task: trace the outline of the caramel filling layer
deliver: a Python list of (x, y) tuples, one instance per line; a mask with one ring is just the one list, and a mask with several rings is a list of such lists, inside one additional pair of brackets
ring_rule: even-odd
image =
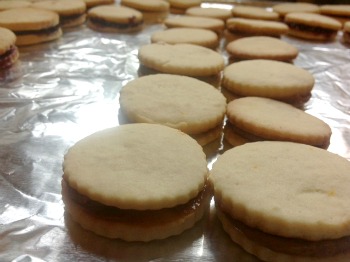
[(96, 201), (92, 200), (76, 191), (76, 190), (70, 187), (64, 179), (62, 181), (62, 192), (67, 194), (70, 199), (81, 207), (91, 215), (107, 220), (111, 220), (129, 224), (148, 225), (173, 221), (177, 221), (180, 217), (186, 216), (196, 211), (200, 207), (209, 203), (211, 195), (211, 191), (207, 185), (205, 185), (203, 190), (195, 198), (184, 204), (170, 208), (166, 208), (158, 210), (142, 210), (122, 209), (115, 207), (102, 204)]
[(290, 28), (299, 31), (309, 32), (318, 35), (322, 35), (328, 38), (330, 38), (336, 35), (337, 31), (337, 30), (330, 29), (318, 27), (316, 26), (311, 26), (303, 24), (292, 22), (287, 22), (287, 24), (289, 27)]
[(9, 49), (9, 50), (4, 53), (5, 54), (0, 55), (0, 69), (3, 69), (8, 67), (12, 65), (17, 59), (19, 55), (18, 50), (16, 46), (12, 45)]
[(56, 25), (51, 27), (45, 28), (38, 30), (31, 30), (17, 31), (13, 32), (18, 36), (25, 35), (30, 35), (32, 34), (37, 35), (49, 35), (54, 33), (59, 30), (60, 26), (59, 24)]
[(234, 229), (238, 234), (242, 234), (251, 241), (259, 245), (267, 248), (273, 251), (286, 254), (302, 256), (309, 257), (329, 257), (342, 254), (350, 251), (350, 236), (343, 237), (338, 239), (323, 240), (317, 241), (310, 241), (298, 238), (290, 238), (278, 236), (266, 233), (258, 229), (252, 228), (235, 219), (231, 218), (229, 214), (223, 212), (224, 215), (228, 220)]
[(143, 21), (137, 21), (135, 17), (130, 17), (128, 23), (118, 23), (107, 21), (107, 20), (95, 17), (90, 17), (89, 19), (91, 23), (95, 24), (102, 27), (110, 27), (112, 28), (125, 30), (131, 28), (135, 28), (143, 24)]

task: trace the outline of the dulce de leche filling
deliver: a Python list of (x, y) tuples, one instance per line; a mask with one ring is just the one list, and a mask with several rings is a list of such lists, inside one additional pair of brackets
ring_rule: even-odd
[(221, 209), (217, 203), (216, 207), (220, 209), (223, 214), (227, 219), (234, 230), (238, 234), (242, 235), (258, 245), (262, 246), (276, 252), (298, 256), (309, 257), (330, 257), (350, 252), (350, 236), (343, 237), (338, 239), (328, 239), (317, 241), (311, 241), (303, 239), (283, 237), (266, 233), (258, 229), (250, 227), (239, 221), (233, 218), (227, 213)]
[(66, 194), (70, 200), (76, 203), (91, 215), (106, 220), (110, 220), (118, 222), (130, 224), (145, 225), (145, 226), (160, 223), (165, 223), (177, 220), (182, 217), (187, 216), (195, 212), (204, 205), (208, 204), (211, 197), (211, 191), (206, 184), (203, 189), (199, 194), (188, 202), (171, 208), (166, 208), (158, 210), (142, 210), (122, 209), (115, 207), (102, 204), (96, 201), (92, 200), (76, 191), (76, 190), (70, 187), (64, 179), (62, 181), (62, 194)]
[(143, 21), (141, 20), (137, 21), (136, 17), (130, 17), (128, 23), (119, 23), (108, 21), (104, 19), (95, 17), (90, 17), (89, 20), (90, 22), (99, 26), (112, 28), (124, 30), (128, 29), (135, 28), (143, 24)]
[(9, 50), (4, 53), (5, 54), (0, 55), (0, 69), (6, 68), (11, 66), (17, 59), (19, 55), (17, 47), (14, 45), (12, 45), (9, 49)]
[(322, 35), (328, 38), (332, 38), (333, 37), (337, 34), (337, 30), (330, 29), (318, 27), (316, 26), (311, 26), (299, 23), (293, 22), (286, 22), (286, 23), (289, 27), (290, 28), (299, 31), (303, 31), (312, 33), (316, 35)]
[(58, 31), (60, 27), (60, 26), (58, 23), (57, 25), (46, 28), (41, 29), (37, 30), (28, 30), (18, 31), (14, 31), (17, 36), (26, 35), (32, 35), (30, 34), (39, 35), (49, 35), (54, 33)]

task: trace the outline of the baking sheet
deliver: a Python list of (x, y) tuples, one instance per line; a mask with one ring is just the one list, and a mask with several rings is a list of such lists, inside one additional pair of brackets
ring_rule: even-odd
[[(53, 42), (20, 48), (20, 61), (8, 71), (0, 72), (0, 261), (202, 261), (257, 261), (254, 257), (244, 252), (228, 238), (221, 228), (215, 216), (213, 208), (200, 223), (182, 235), (164, 240), (147, 243), (130, 243), (102, 238), (80, 228), (65, 214), (60, 192), (61, 188), (62, 166), (63, 157), (68, 148), (83, 137), (102, 129), (118, 125), (120, 121), (119, 108), (119, 92), (123, 85), (138, 76), (139, 64), (137, 54), (139, 46), (150, 43), (150, 35), (154, 32), (165, 28), (161, 25), (146, 26), (143, 31), (137, 34), (107, 34), (95, 32), (84, 25), (73, 29), (65, 30), (62, 38)], [(314, 75), (316, 82), (310, 101), (305, 105), (305, 111), (320, 118), (330, 125), (333, 133), (329, 150), (350, 160), (350, 48), (341, 42), (341, 32), (335, 42), (327, 43), (318, 43), (283, 37), (284, 40), (293, 44), (301, 51), (294, 63), (308, 70)], [(223, 144), (219, 144), (215, 154), (208, 159), (209, 168), (223, 148)], [(227, 58), (226, 52), (222, 48), (221, 53)], [(207, 7), (215, 4), (202, 4)]]

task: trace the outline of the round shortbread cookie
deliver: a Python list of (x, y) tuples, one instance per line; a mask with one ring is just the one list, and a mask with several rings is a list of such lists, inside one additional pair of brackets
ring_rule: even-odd
[(282, 17), (289, 13), (301, 12), (312, 13), (319, 13), (320, 11), (320, 6), (316, 5), (318, 4), (308, 3), (304, 3), (300, 2), (302, 3), (285, 3), (275, 4), (272, 8), (273, 11), (276, 12)]
[(32, 8), (17, 8), (15, 9), (11, 9), (0, 12), (0, 26), (7, 28), (13, 31), (16, 35), (16, 45), (26, 45), (39, 43), (53, 40), (59, 38), (62, 34), (62, 32), (59, 23), (59, 15), (52, 11), (40, 9)]
[(242, 131), (243, 134), (247, 133), (257, 137), (261, 140), (271, 140), (288, 141), (306, 144), (323, 148), (327, 148), (330, 142), (331, 132), (331, 128), (323, 121), (291, 105), (278, 101), (266, 98), (258, 97), (246, 97), (231, 101), (228, 105), (226, 114), (229, 122), (238, 129)]
[(187, 9), (196, 6), (200, 6), (202, 1), (200, 0), (168, 0), (168, 1), (170, 5), (170, 9), (171, 13), (178, 14), (184, 14)]
[(291, 13), (286, 15), (284, 20), (288, 25), (290, 29), (288, 33), (289, 35), (294, 36), (305, 39), (314, 40), (332, 40), (336, 37), (338, 30), (341, 30), (342, 24), (338, 21), (330, 17), (323, 15), (311, 13)]
[(197, 6), (198, 7), (192, 7), (187, 9), (185, 13), (185, 15), (195, 16), (204, 17), (214, 18), (224, 20), (224, 21), (229, 18), (232, 17), (231, 10), (229, 9), (218, 8), (212, 7), (205, 8)]
[(155, 43), (141, 46), (138, 53), (138, 57), (141, 64), (145, 66), (163, 73), (176, 74), (190, 76), (207, 76), (216, 75), (222, 71), (224, 67), (224, 58), (218, 53), (208, 48), (190, 44), (180, 44), (172, 45), (166, 44)]
[[(233, 148), (222, 154), (213, 165), (210, 177), (214, 190), (214, 197), (220, 219), (223, 223), (225, 229), (235, 241), (248, 251), (262, 258), (260, 251), (254, 249), (246, 239), (241, 240), (237, 232), (242, 232), (249, 241), (261, 246), (270, 252), (283, 253), (295, 257), (300, 260), (289, 259), (284, 261), (337, 261), (330, 259), (349, 251), (348, 241), (350, 233), (350, 209), (348, 204), (350, 197), (350, 178), (349, 174), (350, 164), (346, 159), (325, 150), (302, 144), (287, 142), (255, 142)], [(241, 224), (238, 231), (233, 229)], [(270, 260), (275, 261), (282, 261), (275, 258)]]
[(263, 36), (252, 36), (235, 40), (229, 43), (226, 47), (227, 51), (231, 57), (236, 60), (255, 59), (266, 59), (282, 61), (290, 61), (294, 59), (298, 56), (299, 51), (296, 47), (282, 40), (273, 37)]
[(238, 96), (255, 96), (264, 97), (291, 102), (297, 102), (309, 97), (315, 81), (313, 76), (307, 71), (292, 64), (271, 60), (255, 59), (257, 60), (247, 60), (231, 64), (224, 69), (223, 76), (222, 86), (233, 93)]
[(13, 0), (9, 1), (0, 1), (0, 11), (11, 9), (19, 8), (23, 8), (31, 6), (32, 3), (30, 1), (18, 0)]
[(338, 4), (336, 5), (326, 4), (321, 6), (320, 7), (320, 13), (323, 15), (329, 16), (335, 19), (343, 24), (350, 20), (350, 4)]
[(128, 7), (133, 8), (141, 12), (142, 12), (144, 21), (147, 23), (159, 23), (166, 19), (169, 13), (170, 7), (170, 3), (164, 0), (149, 0), (145, 1), (133, 0), (122, 0), (120, 4)]
[[(208, 171), (205, 155), (200, 145), (193, 139), (181, 131), (161, 125), (153, 124), (128, 124), (97, 132), (79, 141), (69, 149), (64, 158), (63, 167), (63, 194), (67, 209), (74, 219), (84, 227), (98, 234), (114, 238), (121, 238), (130, 241), (138, 240), (145, 241), (167, 237), (174, 234), (178, 234), (190, 227), (203, 215), (206, 204), (210, 197), (209, 190), (205, 190)], [(193, 210), (193, 205), (198, 207)]]
[(219, 90), (206, 83), (190, 77), (176, 75), (161, 74), (151, 75), (138, 78), (130, 82), (123, 87), (120, 93), (120, 105), (122, 110), (132, 122), (156, 123), (166, 125), (180, 130), (188, 134), (199, 134), (210, 130), (222, 124), (226, 110), (226, 100)]
[(221, 34), (225, 28), (225, 24), (222, 20), (214, 18), (207, 17), (185, 16), (178, 16), (174, 17), (171, 17), (167, 18), (164, 22), (165, 26), (169, 28), (179, 27), (194, 28), (198, 28), (211, 30), (219, 34)]
[(279, 14), (273, 11), (270, 11), (266, 9), (261, 7), (251, 6), (238, 6), (240, 5), (236, 6), (232, 9), (232, 15), (235, 17), (263, 20), (279, 20)]
[(73, 0), (75, 1), (67, 0), (62, 0), (58, 1), (50, 0), (46, 0), (44, 1), (40, 1), (32, 4), (32, 7), (37, 8), (53, 11), (59, 14), (60, 23), (62, 27), (71, 27), (80, 25), (85, 22), (85, 17), (86, 5), (83, 0)]
[(263, 20), (243, 18), (238, 18), (232, 17), (234, 18), (229, 18), (226, 22), (226, 37), (228, 41), (239, 38), (249, 36), (268, 36), (279, 37), (284, 34), (287, 34), (289, 29), (287, 25), (283, 22)]
[(122, 6), (110, 5), (100, 5), (89, 9), (87, 16), (87, 25), (92, 29), (97, 31), (106, 32), (135, 32), (141, 30), (143, 26), (143, 17), (142, 13), (135, 9), (127, 7)]
[(169, 28), (169, 29), (161, 31), (154, 32), (151, 36), (151, 43), (159, 43), (176, 44), (185, 43), (197, 45), (213, 49), (219, 46), (219, 39), (217, 34), (210, 30), (203, 29), (197, 28)]

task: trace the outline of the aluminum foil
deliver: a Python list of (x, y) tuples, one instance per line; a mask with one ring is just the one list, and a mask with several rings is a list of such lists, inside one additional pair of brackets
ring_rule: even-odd
[[(65, 30), (62, 38), (53, 42), (20, 48), (20, 58), (17, 64), (0, 74), (0, 261), (187, 261), (258, 261), (232, 242), (222, 229), (212, 209), (201, 222), (181, 235), (164, 240), (147, 243), (131, 243), (103, 238), (82, 229), (65, 214), (61, 196), (62, 161), (65, 153), (75, 142), (96, 131), (120, 124), (119, 103), (119, 90), (128, 82), (138, 76), (139, 62), (137, 56), (139, 46), (150, 43), (150, 36), (153, 32), (165, 29), (162, 24), (146, 26), (139, 34), (106, 34), (93, 31), (84, 25), (76, 28)], [(320, 118), (330, 125), (333, 133), (329, 150), (350, 160), (350, 48), (341, 42), (341, 32), (335, 42), (327, 43), (316, 43), (286, 37), (282, 39), (298, 47), (301, 52), (294, 62), (297, 66), (307, 69), (314, 75), (316, 81), (311, 100), (305, 104), (305, 111)], [(209, 168), (224, 147), (220, 143), (209, 160)], [(227, 54), (223, 48), (220, 52), (227, 58)]]

